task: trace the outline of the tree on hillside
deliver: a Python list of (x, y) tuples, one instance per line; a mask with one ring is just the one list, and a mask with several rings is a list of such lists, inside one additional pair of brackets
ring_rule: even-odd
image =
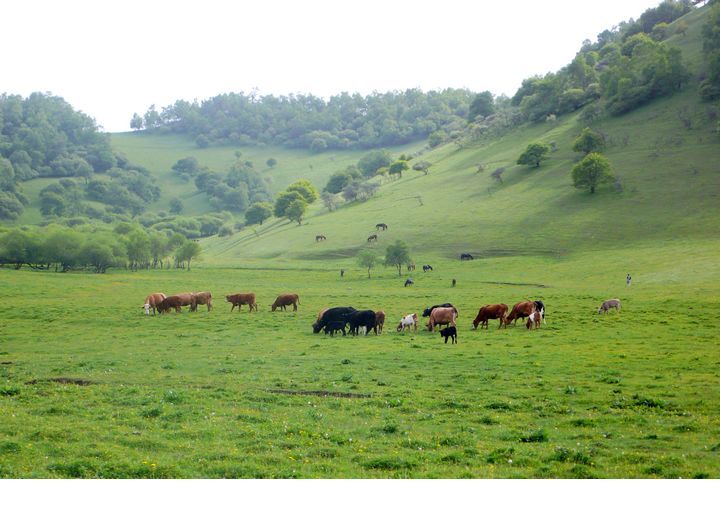
[(176, 198), (171, 199), (169, 205), (170, 212), (174, 214), (180, 214), (183, 212), (184, 206), (182, 200), (176, 197)]
[(278, 193), (275, 203), (273, 213), (274, 217), (282, 218), (286, 216), (286, 211), (291, 203), (297, 200), (305, 200), (302, 196), (298, 191), (286, 191)]
[(194, 175), (200, 171), (200, 165), (197, 159), (193, 156), (189, 156), (178, 160), (171, 168), (173, 172), (180, 173), (184, 173), (190, 175)]
[(249, 207), (245, 213), (246, 224), (250, 225), (254, 224), (258, 224), (262, 225), (265, 220), (272, 216), (272, 205), (266, 202), (256, 202)]
[(388, 167), (392, 162), (392, 158), (390, 154), (387, 150), (376, 150), (363, 155), (358, 162), (357, 166), (364, 176), (369, 177), (374, 176), (379, 168), (384, 167)]
[(358, 265), (367, 269), (369, 279), (371, 276), (370, 272), (372, 268), (376, 266), (378, 262), (378, 257), (374, 250), (364, 250), (360, 252), (357, 258)]
[(277, 160), (274, 158), (268, 158), (266, 162), (266, 165), (271, 168), (274, 168), (277, 164)]
[(398, 175), (402, 179), (402, 173), (409, 168), (408, 164), (406, 160), (396, 160), (389, 166), (388, 173), (392, 175)]
[(476, 95), (469, 107), (468, 116), (468, 121), (473, 122), (478, 116), (487, 117), (495, 112), (493, 97), (492, 92), (486, 91)]
[(296, 221), (300, 225), (301, 225), (303, 217), (306, 211), (308, 205), (306, 201), (302, 199), (297, 199), (290, 203), (285, 211), (285, 217), (292, 221)]
[(599, 152), (604, 150), (606, 144), (604, 136), (588, 127), (586, 127), (574, 142), (573, 147), (573, 151), (582, 153), (586, 155), (592, 152)]
[(389, 245), (386, 250), (385, 259), (385, 265), (392, 265), (397, 267), (399, 276), (401, 276), (402, 265), (411, 263), (408, 246), (402, 240), (398, 240), (393, 244)]
[(324, 191), (334, 194), (340, 193), (346, 185), (347, 185), (352, 181), (352, 177), (348, 172), (340, 171), (332, 174), (325, 187)]
[(591, 194), (595, 193), (595, 190), (598, 185), (611, 182), (614, 178), (611, 173), (611, 167), (609, 161), (602, 155), (598, 153), (589, 153), (583, 160), (576, 164), (571, 173), (575, 188), (582, 189), (589, 188)]
[(298, 192), (307, 203), (310, 204), (317, 200), (319, 194), (316, 188), (312, 184), (309, 180), (305, 179), (299, 179), (299, 180), (289, 185), (286, 189), (287, 192)]
[(420, 171), (424, 172), (425, 176), (429, 174), (429, 168), (433, 165), (429, 162), (424, 160), (414, 164), (412, 169), (416, 171)]
[(712, 7), (702, 28), (703, 46), (703, 52), (707, 69), (707, 77), (701, 83), (699, 87), (699, 91), (702, 98), (707, 101), (720, 98), (720, 2), (716, 2), (716, 4)]
[(132, 118), (130, 122), (130, 128), (137, 131), (142, 130), (144, 124), (143, 119), (139, 114), (135, 113), (134, 113)]
[(537, 142), (529, 144), (524, 152), (520, 156), (517, 161), (517, 164), (522, 165), (528, 165), (536, 167), (540, 167), (540, 162), (545, 159), (550, 151), (550, 147), (545, 144)]

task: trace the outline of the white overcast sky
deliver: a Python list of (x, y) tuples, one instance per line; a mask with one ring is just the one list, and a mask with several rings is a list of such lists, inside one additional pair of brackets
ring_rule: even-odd
[(0, 93), (27, 95), (35, 91), (52, 92), (95, 119), (107, 131), (127, 131), (133, 112), (144, 113), (152, 103), (159, 108), (180, 99), (200, 101), (221, 93), (258, 90), (259, 95), (309, 93), (326, 98), (342, 91), (368, 93), (419, 87), (425, 91), (450, 87), (512, 95), (525, 77), (557, 70), (571, 60), (585, 38), (594, 41), (598, 33), (659, 4), (660, 0), (543, 1), (399, 0), (286, 0), (224, 1), (216, 0), (161, 2), (146, 0), (10, 0), (2, 2)]

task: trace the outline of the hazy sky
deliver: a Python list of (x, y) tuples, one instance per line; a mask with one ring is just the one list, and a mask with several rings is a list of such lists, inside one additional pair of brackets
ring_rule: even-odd
[(33, 91), (53, 92), (93, 118), (107, 131), (127, 131), (133, 112), (143, 113), (152, 104), (165, 107), (178, 99), (201, 100), (221, 93), (257, 90), (259, 94), (311, 93), (325, 98), (343, 91), (365, 94), (418, 87), (425, 91), (450, 87), (512, 95), (525, 77), (557, 70), (571, 60), (585, 38), (595, 41), (596, 34), (659, 4), (660, 0), (545, 1), (417, 0), (322, 0), (188, 1), (160, 2), (148, 0), (8, 0), (2, 4), (3, 27), (0, 31), (0, 92), (26, 96)]

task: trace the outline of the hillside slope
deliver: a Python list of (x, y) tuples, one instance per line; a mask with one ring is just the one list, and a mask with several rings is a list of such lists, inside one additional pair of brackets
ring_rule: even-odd
[[(401, 180), (387, 182), (375, 197), (366, 202), (350, 204), (330, 213), (317, 202), (302, 226), (285, 221), (272, 221), (229, 237), (204, 239), (205, 262), (230, 265), (254, 258), (275, 258), (340, 261), (354, 257), (361, 248), (374, 247), (382, 253), (387, 245), (398, 238), (408, 242), (415, 257), (457, 258), (462, 251), (482, 257), (502, 255), (560, 255), (579, 250), (609, 249), (682, 240), (717, 240), (720, 217), (720, 137), (717, 132), (717, 106), (699, 101), (696, 78), (703, 69), (699, 31), (706, 11), (702, 8), (683, 17), (690, 27), (686, 35), (671, 36), (669, 44), (679, 46), (694, 77), (682, 93), (655, 101), (624, 116), (603, 118), (592, 126), (605, 134), (609, 145), (605, 153), (622, 185), (622, 191), (608, 185), (593, 195), (573, 188), (569, 172), (580, 155), (572, 151), (572, 143), (584, 126), (578, 120), (578, 113), (560, 117), (555, 121), (523, 126), (499, 139), (461, 148), (451, 143), (421, 156), (433, 164), (429, 175), (409, 170)], [(557, 149), (539, 169), (516, 165), (517, 158), (531, 141), (554, 142)], [(366, 239), (380, 221), (389, 224), (389, 231), (380, 233), (378, 245), (368, 245)], [(489, 173), (499, 167), (506, 167), (502, 185), (490, 178)], [(315, 234), (327, 235), (326, 242), (315, 243)], [(477, 164), (484, 164), (485, 170), (479, 174)]]

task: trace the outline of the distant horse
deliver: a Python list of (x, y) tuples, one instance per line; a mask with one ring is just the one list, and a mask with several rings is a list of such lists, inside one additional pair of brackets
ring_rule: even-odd
[(315, 239), (317, 243), (318, 242), (320, 241), (324, 241), (326, 240), (326, 236), (322, 235), (316, 235)]
[(381, 230), (386, 231), (388, 227), (387, 224), (383, 223), (380, 223), (376, 224), (376, 230)]
[(374, 235), (370, 235), (367, 239), (367, 242), (369, 242), (373, 241), (377, 242), (378, 238), (377, 234), (372, 234)]
[(407, 265), (407, 270), (410, 271), (414, 271), (416, 267), (415, 263), (413, 262), (412, 262)]

